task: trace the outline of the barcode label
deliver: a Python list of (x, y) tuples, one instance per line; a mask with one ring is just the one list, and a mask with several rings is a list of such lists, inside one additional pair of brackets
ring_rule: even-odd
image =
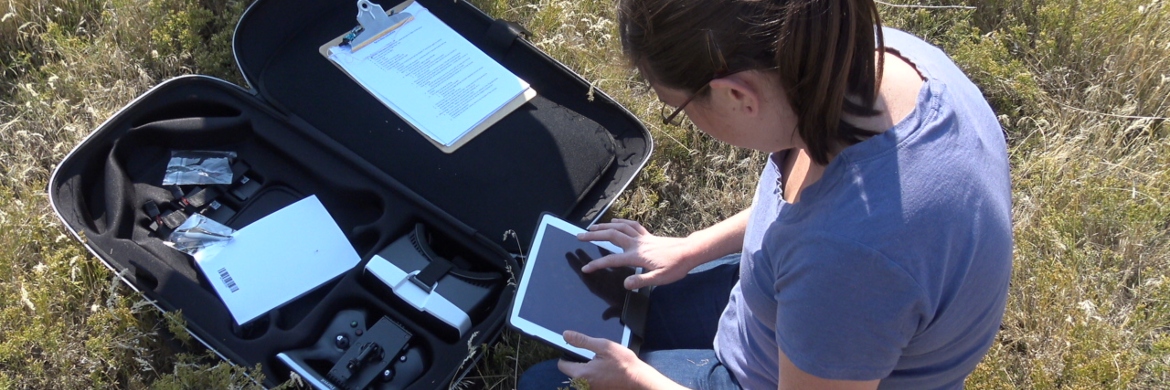
[(239, 289), (237, 284), (233, 280), (226, 268), (219, 268), (218, 272), (220, 276), (221, 280), (230, 290), (233, 293), (237, 292)]

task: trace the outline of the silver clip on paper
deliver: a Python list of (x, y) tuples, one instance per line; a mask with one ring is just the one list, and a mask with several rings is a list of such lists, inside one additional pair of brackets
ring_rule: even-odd
[(354, 29), (346, 38), (344, 43), (348, 43), (352, 51), (356, 51), (413, 19), (411, 13), (400, 12), (390, 15), (379, 5), (366, 0), (357, 0), (358, 11), (357, 16), (359, 27)]

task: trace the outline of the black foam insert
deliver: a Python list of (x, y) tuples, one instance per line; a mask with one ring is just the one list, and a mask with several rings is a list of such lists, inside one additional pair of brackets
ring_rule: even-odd
[[(397, 308), (359, 283), (360, 265), (335, 281), (248, 324), (236, 324), (191, 258), (165, 245), (160, 234), (148, 228), (150, 219), (142, 206), (148, 201), (164, 205), (173, 204), (176, 195), (160, 185), (171, 150), (233, 150), (251, 167), (249, 173), (264, 181), (264, 188), (244, 202), (223, 194), (218, 200), (239, 211), (228, 224), (238, 229), (310, 194), (317, 195), (364, 260), (421, 221), (443, 238), (450, 255), (471, 259), (472, 267), (504, 273), (506, 268), (519, 269), (508, 254), (371, 165), (312, 128), (297, 126), (239, 88), (200, 77), (189, 77), (168, 81), (110, 120), (61, 163), (50, 184), (53, 204), (69, 226), (84, 236), (87, 246), (123, 275), (140, 291), (166, 310), (182, 310), (191, 331), (224, 356), (246, 365), (265, 361), (264, 373), (272, 380), (284, 379), (280, 364), (271, 359), (277, 353), (312, 343), (337, 309), (359, 306), (404, 324), (417, 336), (416, 341), (441, 369), (430, 376), (449, 376), (466, 352), (466, 340), (451, 343), (428, 331), (415, 314)], [(496, 302), (485, 319), (472, 327), (482, 337), (498, 334), (508, 305)], [(506, 286), (497, 298), (508, 303), (515, 290)], [(173, 108), (185, 106), (212, 108), (187, 112)]]

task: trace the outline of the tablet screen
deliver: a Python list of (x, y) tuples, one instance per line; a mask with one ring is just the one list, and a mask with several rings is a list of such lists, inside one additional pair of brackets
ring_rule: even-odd
[(519, 316), (558, 335), (567, 330), (574, 330), (593, 337), (605, 338), (622, 344), (626, 326), (620, 321), (627, 291), (623, 286), (624, 279), (635, 272), (633, 268), (626, 267), (598, 270), (588, 274), (582, 273), (579, 268), (590, 261), (611, 253), (591, 243), (579, 241), (575, 235), (550, 225), (544, 225), (542, 235), (538, 238), (539, 246), (526, 266), (533, 268), (525, 272), (527, 288), (520, 305)]

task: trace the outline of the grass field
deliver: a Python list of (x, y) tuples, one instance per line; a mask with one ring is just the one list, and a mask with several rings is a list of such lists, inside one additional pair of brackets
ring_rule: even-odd
[[(1170, 4), (1160, 0), (992, 0), (949, 3), (927, 0), (913, 6), (879, 5), (886, 24), (908, 30), (942, 47), (964, 68), (994, 105), (1009, 141), (1014, 191), (1015, 267), (1003, 328), (991, 351), (968, 381), (969, 388), (1098, 389), (1165, 388), (1170, 377), (1170, 125)], [(100, 123), (149, 87), (178, 74), (201, 73), (241, 82), (230, 56), (230, 30), (247, 3), (235, 0), (6, 0), (0, 6), (0, 379), (0, 388), (238, 388), (252, 385), (243, 374), (251, 370), (216, 362), (190, 342), (177, 316), (163, 316), (133, 293), (64, 231), (49, 209), (45, 188), (53, 165)], [(662, 127), (657, 120), (657, 100), (620, 61), (611, 0), (474, 0), (488, 14), (519, 22), (533, 32), (532, 41), (646, 120), (658, 144), (651, 163), (616, 205), (616, 215), (639, 220), (659, 234), (682, 235), (729, 216), (747, 205), (763, 155), (718, 144), (695, 130)], [(547, 349), (507, 332), (463, 385), (507, 389), (525, 366), (549, 356)]]

